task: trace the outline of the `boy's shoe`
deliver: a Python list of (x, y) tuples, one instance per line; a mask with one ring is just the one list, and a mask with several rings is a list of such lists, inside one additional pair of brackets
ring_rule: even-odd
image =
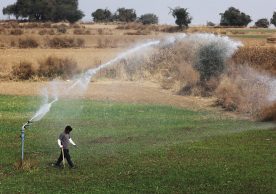
[(57, 168), (61, 168), (62, 166), (55, 163), (52, 163), (51, 166)]
[(74, 165), (75, 166), (69, 166), (70, 169), (76, 169), (78, 168)]

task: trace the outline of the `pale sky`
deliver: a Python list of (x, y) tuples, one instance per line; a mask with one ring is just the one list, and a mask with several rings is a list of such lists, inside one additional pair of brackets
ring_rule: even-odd
[[(79, 0), (79, 8), (87, 15), (82, 19), (85, 21), (92, 21), (91, 13), (99, 8), (109, 8), (113, 12), (120, 7), (131, 8), (135, 9), (138, 16), (142, 14), (149, 13), (153, 13), (157, 15), (161, 24), (165, 23), (170, 24), (174, 24), (174, 19), (169, 13), (168, 6), (173, 8), (177, 6), (187, 8), (193, 18), (192, 25), (204, 25), (207, 21), (211, 21), (215, 23), (219, 23), (220, 19), (219, 13), (221, 13), (231, 6), (237, 7), (240, 11), (250, 15), (254, 22), (258, 19), (262, 18), (266, 18), (270, 20), (274, 11), (276, 11), (276, 0)], [(0, 0), (0, 19), (6, 19), (8, 16), (3, 16), (2, 12), (2, 8), (17, 1), (15, 0)]]

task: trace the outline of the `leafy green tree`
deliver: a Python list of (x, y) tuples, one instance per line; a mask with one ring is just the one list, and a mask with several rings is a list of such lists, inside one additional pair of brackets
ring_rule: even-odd
[(29, 19), (31, 21), (58, 21), (67, 20), (70, 22), (74, 22), (79, 20), (85, 15), (79, 10), (78, 9), (78, 0), (17, 0), (15, 4), (9, 5), (3, 9), (3, 14), (14, 15), (18, 18), (20, 17)]
[(107, 22), (112, 21), (112, 14), (110, 10), (106, 9), (97, 9), (96, 11), (91, 14), (93, 18), (94, 22)]
[(272, 17), (270, 21), (270, 23), (274, 25), (276, 28), (276, 12), (274, 12)]
[(114, 20), (122, 22), (131, 22), (135, 21), (137, 17), (136, 12), (134, 9), (118, 8), (114, 16)]
[(148, 13), (150, 14), (145, 14), (140, 16), (139, 21), (143, 23), (144, 25), (151, 24), (158, 24), (158, 17), (154, 14), (152, 14)]
[(19, 15), (18, 11), (17, 6), (16, 4), (12, 4), (10, 5), (6, 6), (8, 7), (3, 8), (2, 12), (3, 12), (4, 15), (13, 15), (17, 18), (15, 19), (18, 19)]
[(176, 19), (175, 23), (181, 28), (179, 29), (183, 29), (183, 27), (188, 28), (188, 26), (191, 22), (192, 21), (192, 17), (190, 17), (190, 15), (186, 8), (177, 7), (173, 9), (171, 7), (170, 9), (171, 11), (170, 12), (175, 19), (176, 17)]
[(231, 7), (223, 13), (220, 13), (221, 17), (220, 25), (223, 26), (246, 26), (252, 21), (250, 16), (248, 15), (247, 15), (239, 10), (233, 7)]
[(264, 18), (260, 19), (259, 20), (255, 22), (255, 26), (261, 28), (268, 28), (269, 27), (269, 23), (268, 19)]

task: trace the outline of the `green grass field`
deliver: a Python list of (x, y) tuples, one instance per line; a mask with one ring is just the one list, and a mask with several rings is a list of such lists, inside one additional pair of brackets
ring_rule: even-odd
[[(51, 112), (42, 120), (33, 124), (31, 128), (26, 131), (26, 169), (17, 169), (20, 158), (20, 129), (23, 123), (27, 121), (40, 104), (40, 99), (35, 97), (0, 96), (0, 193), (276, 193), (276, 140), (275, 125), (271, 123), (259, 123), (228, 118), (213, 112), (199, 112), (167, 106), (130, 104), (107, 102), (97, 102), (89, 100), (63, 100), (54, 105)], [(67, 123), (73, 126), (72, 138), (78, 145), (77, 149), (70, 148), (71, 156), (78, 169), (57, 169), (49, 166), (49, 163), (54, 162), (60, 153), (57, 144), (57, 137)]]

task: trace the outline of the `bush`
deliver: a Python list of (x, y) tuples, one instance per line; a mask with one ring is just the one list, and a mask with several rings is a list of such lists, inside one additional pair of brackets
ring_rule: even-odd
[(79, 39), (81, 38), (75, 39), (76, 38), (59, 37), (55, 37), (51, 39), (48, 39), (47, 44), (50, 48), (67, 48), (78, 47), (82, 47), (86, 44), (85, 43), (84, 39)]
[(216, 26), (216, 24), (210, 21), (208, 21), (206, 25), (212, 27)]
[(56, 32), (52, 29), (48, 30), (47, 29), (43, 29), (39, 31), (38, 34), (41, 35), (54, 35), (55, 33)]
[(118, 47), (118, 41), (116, 39), (104, 38), (98, 38), (97, 42), (97, 46), (95, 47), (100, 48), (114, 48)]
[(18, 44), (19, 48), (36, 48), (40, 45), (39, 44), (34, 38), (27, 37), (29, 38), (21, 39), (19, 39)]
[(67, 31), (67, 29), (65, 25), (61, 25), (57, 27), (57, 32), (60, 33), (65, 34)]
[(143, 22), (141, 23), (145, 25), (152, 24), (158, 24), (158, 17), (154, 14), (143, 14), (145, 15), (141, 15), (141, 17), (139, 19), (140, 22)]
[(211, 43), (207, 45), (206, 45), (201, 48), (200, 49), (198, 53), (198, 58), (194, 66), (196, 70), (200, 73), (200, 79), (203, 83), (211, 79), (211, 78), (215, 78), (221, 75), (225, 69), (226, 67), (225, 61), (225, 57), (223, 51), (219, 46), (219, 45), (215, 43)]
[(217, 104), (230, 111), (237, 111), (243, 113), (247, 113), (255, 118), (260, 119), (262, 114), (262, 110), (270, 103), (267, 97), (270, 93), (270, 87), (268, 84), (270, 78), (264, 75), (262, 75), (253, 69), (247, 66), (243, 66), (239, 65), (240, 66), (231, 66), (227, 74), (223, 78), (216, 90), (216, 95), (218, 99)]
[(77, 73), (79, 73), (79, 71), (77, 67), (77, 63), (73, 60), (68, 58), (60, 58), (51, 56), (43, 60), (39, 61), (38, 75), (42, 77), (53, 79), (53, 78), (60, 77), (64, 79), (66, 79), (70, 78)]
[(274, 75), (276, 75), (276, 48), (274, 47), (242, 47), (234, 54), (232, 58), (235, 64), (247, 64), (256, 69), (260, 70), (264, 70)]
[(261, 28), (268, 28), (269, 27), (269, 23), (268, 19), (264, 18), (263, 19), (259, 19), (256, 23), (255, 21), (255, 26)]
[(276, 103), (273, 104), (273, 105), (266, 107), (262, 110), (259, 116), (259, 120), (264, 121), (276, 121)]
[(22, 63), (21, 61), (19, 65), (14, 65), (12, 68), (12, 73), (11, 71), (12, 77), (12, 79), (26, 80), (28, 80), (32, 78), (35, 74), (35, 72), (31, 63), (29, 62), (23, 61)]
[(22, 35), (23, 34), (23, 30), (19, 29), (12, 29), (10, 32), (11, 35)]
[(73, 34), (78, 35), (90, 35), (91, 34), (90, 30), (86, 30), (81, 28), (76, 28), (78, 29), (74, 29)]

